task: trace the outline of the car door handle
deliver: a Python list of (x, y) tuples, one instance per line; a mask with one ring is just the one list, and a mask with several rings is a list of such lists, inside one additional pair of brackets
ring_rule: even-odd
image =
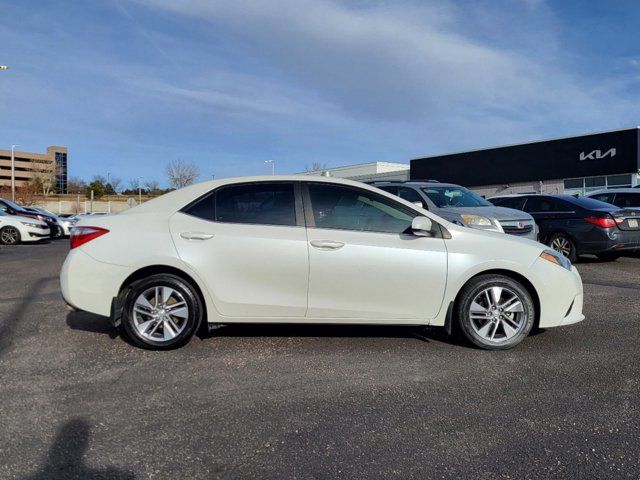
[(311, 245), (316, 248), (322, 250), (336, 250), (341, 248), (345, 245), (343, 242), (327, 240), (315, 240), (310, 242)]
[(210, 234), (201, 232), (183, 232), (179, 235), (184, 239), (189, 240), (206, 240), (210, 239), (214, 237), (214, 234)]

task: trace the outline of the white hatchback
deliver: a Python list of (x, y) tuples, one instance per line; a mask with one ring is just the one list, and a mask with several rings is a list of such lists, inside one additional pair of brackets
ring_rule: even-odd
[(61, 271), (62, 292), (69, 306), (110, 317), (139, 347), (166, 349), (186, 344), (203, 320), (211, 324), (250, 323), (306, 323), (428, 325), (460, 330), (475, 346), (488, 349), (507, 349), (523, 340), (534, 325), (544, 328), (571, 324), (582, 320), (583, 290), (579, 274), (567, 259), (538, 242), (458, 226), (397, 197), (362, 183), (321, 177), (284, 176), (243, 178), (204, 182), (165, 195), (114, 216), (83, 218), (72, 231), (71, 249)]

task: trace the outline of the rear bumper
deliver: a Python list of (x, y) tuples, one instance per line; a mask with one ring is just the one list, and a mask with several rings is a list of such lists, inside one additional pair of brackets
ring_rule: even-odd
[(605, 232), (603, 231), (600, 239), (581, 242), (579, 246), (579, 253), (602, 253), (631, 251), (640, 249), (640, 231), (634, 231), (613, 229), (609, 229)]
[(105, 316), (111, 316), (112, 299), (118, 296), (120, 287), (131, 272), (130, 268), (99, 262), (78, 248), (70, 251), (62, 267), (60, 275), (61, 290), (65, 302), (73, 308)]

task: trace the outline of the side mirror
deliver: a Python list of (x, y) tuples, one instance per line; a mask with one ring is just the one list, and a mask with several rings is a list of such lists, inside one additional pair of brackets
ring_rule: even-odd
[(411, 202), (416, 206), (422, 208), (426, 208), (423, 202), (421, 201), (413, 201), (415, 202)]
[(413, 234), (417, 236), (422, 236), (429, 237), (433, 235), (432, 232), (433, 225), (431, 220), (429, 218), (422, 216), (418, 216), (413, 219), (411, 227)]

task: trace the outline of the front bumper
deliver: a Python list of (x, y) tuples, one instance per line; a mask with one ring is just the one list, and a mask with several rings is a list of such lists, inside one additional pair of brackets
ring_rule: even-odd
[(570, 271), (539, 258), (532, 265), (532, 281), (535, 276), (534, 285), (538, 294), (540, 302), (540, 308), (539, 327), (546, 328), (567, 325), (582, 321), (584, 317), (582, 312), (583, 306), (583, 287), (581, 278), (574, 265)]
[(50, 228), (43, 228), (25, 227), (26, 235), (22, 235), (22, 241), (25, 242), (34, 241), (38, 241), (44, 239), (48, 239), (50, 236)]

